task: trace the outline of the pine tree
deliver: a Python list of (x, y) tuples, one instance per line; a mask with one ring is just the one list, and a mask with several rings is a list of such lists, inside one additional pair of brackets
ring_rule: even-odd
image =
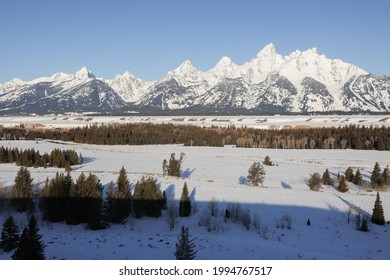
[(103, 187), (96, 175), (90, 173), (88, 177), (85, 179), (84, 183), (80, 189), (79, 189), (81, 201), (81, 221), (87, 223), (88, 228), (95, 230), (102, 229), (105, 227), (102, 222), (102, 205), (103, 207), (102, 195)]
[(348, 190), (348, 189), (346, 181), (345, 176), (341, 176), (339, 182), (338, 191), (343, 192), (347, 192)]
[(320, 189), (321, 185), (321, 177), (319, 173), (313, 173), (315, 174), (311, 174), (309, 180), (307, 182), (308, 187), (309, 185), (310, 190), (314, 191), (318, 191)]
[(68, 174), (69, 173), (72, 171), (71, 165), (69, 161), (66, 162), (64, 168), (65, 166), (65, 170)]
[(71, 182), (69, 188), (66, 211), (66, 223), (71, 225), (75, 225), (80, 223), (81, 221), (81, 202), (80, 189), (84, 186), (86, 178), (83, 172), (82, 172), (76, 182), (76, 183)]
[(361, 173), (359, 169), (357, 169), (356, 173), (353, 180), (353, 183), (360, 186), (363, 184), (363, 179)]
[(9, 216), (4, 223), (3, 226), (1, 234), (0, 244), (0, 248), (5, 252), (9, 252), (17, 248), (19, 244), (20, 236), (20, 230), (18, 226), (16, 225), (12, 216)]
[(187, 217), (191, 215), (191, 201), (189, 195), (188, 186), (187, 188), (187, 184), (185, 181), (179, 205), (179, 213), (180, 217)]
[(352, 182), (354, 177), (353, 171), (351, 167), (348, 167), (345, 173), (345, 178), (348, 182)]
[(182, 172), (181, 167), (182, 162), (185, 154), (183, 153), (180, 154), (180, 158), (178, 159), (175, 158), (175, 153), (172, 153), (168, 163), (164, 158), (163, 163), (163, 174), (166, 175), (180, 177)]
[(15, 179), (14, 184), (11, 190), (11, 202), (12, 204), (18, 212), (24, 212), (32, 210), (34, 208), (33, 199), (32, 181), (31, 174), (26, 167), (21, 167), (17, 174)]
[(167, 198), (166, 193), (164, 190), (162, 193), (163, 198), (162, 196), (162, 209), (165, 210), (168, 208), (167, 202)]
[(59, 222), (64, 220), (66, 216), (66, 212), (68, 191), (66, 185), (66, 180), (64, 175), (57, 172), (55, 177), (49, 182), (47, 178), (45, 185), (46, 186), (42, 189), (40, 199), (40, 207), (43, 214), (43, 218), (51, 222)]
[(390, 185), (390, 172), (388, 164), (384, 169), (381, 175), (381, 181), (382, 185)]
[(381, 187), (382, 186), (381, 179), (381, 170), (380, 166), (377, 161), (372, 172), (371, 179), (371, 184), (373, 188)]
[(129, 181), (127, 177), (127, 173), (126, 168), (122, 167), (119, 174), (117, 181), (117, 186), (115, 187), (111, 184), (107, 193), (108, 205), (109, 205), (108, 210), (108, 221), (115, 223), (122, 223), (129, 215), (131, 211), (131, 192), (129, 186)]
[(39, 233), (39, 228), (36, 220), (34, 214), (30, 219), (29, 223), (28, 228), (24, 228), (20, 239), (19, 246), (11, 257), (15, 260), (44, 260), (45, 258), (44, 250), (45, 246), (41, 240), (42, 236)]
[(379, 192), (377, 192), (377, 195), (372, 215), (372, 220), (371, 218), (372, 223), (378, 224), (379, 225), (383, 225), (385, 224), (384, 211), (382, 205), (382, 203), (380, 199)]
[(326, 169), (322, 176), (322, 184), (327, 185), (331, 185), (331, 181), (330, 174), (328, 169)]
[(196, 246), (194, 242), (194, 239), (191, 239), (190, 236), (188, 227), (186, 227), (182, 226), (180, 235), (176, 244), (176, 250), (174, 254), (176, 258), (176, 260), (193, 260), (196, 256), (197, 251), (195, 250)]
[(135, 187), (133, 197), (133, 207), (134, 213), (137, 218), (140, 218), (145, 215), (152, 217), (157, 217), (161, 216), (161, 212), (163, 204), (163, 196), (161, 191), (157, 184), (157, 179), (150, 177), (146, 179), (143, 176), (140, 181), (137, 182)]
[(268, 155), (265, 157), (264, 164), (264, 165), (271, 166), (273, 166), (273, 162), (272, 162), (270, 157)]
[(265, 172), (264, 168), (261, 164), (260, 162), (254, 162), (249, 169), (248, 172), (247, 178), (250, 183), (254, 186), (262, 186), (264, 181), (265, 176)]
[(81, 153), (80, 152), (78, 160), (78, 164), (80, 164), (80, 165), (84, 163), (84, 159)]

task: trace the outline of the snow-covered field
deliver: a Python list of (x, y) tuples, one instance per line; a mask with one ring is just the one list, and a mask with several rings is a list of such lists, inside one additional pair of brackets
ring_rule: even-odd
[[(350, 165), (354, 170), (361, 169), (364, 179), (369, 180), (375, 162), (379, 162), (382, 168), (389, 164), (390, 152), (343, 150), (286, 150), (196, 147), (186, 147), (178, 145), (136, 146), (107, 146), (27, 141), (0, 141), (1, 146), (37, 149), (41, 152), (50, 152), (53, 148), (74, 149), (85, 157), (85, 164), (74, 167), (71, 173), (75, 180), (83, 172), (96, 174), (105, 186), (111, 181), (116, 181), (120, 167), (125, 166), (132, 185), (143, 176), (153, 176), (157, 178), (162, 190), (166, 190), (169, 200), (179, 201), (184, 181), (188, 184), (195, 213), (190, 218), (179, 218), (176, 229), (170, 231), (164, 215), (158, 219), (146, 218), (139, 219), (131, 218), (123, 225), (113, 225), (105, 230), (93, 231), (85, 229), (84, 225), (70, 226), (63, 224), (50, 224), (40, 220), (40, 231), (46, 246), (46, 259), (174, 259), (175, 244), (182, 226), (188, 226), (197, 247), (197, 259), (390, 259), (390, 225), (380, 226), (369, 224), (369, 233), (355, 230), (354, 215), (351, 215), (351, 222), (347, 224), (348, 208), (358, 208), (371, 215), (377, 192), (369, 192), (350, 183), (348, 193), (341, 193), (329, 186), (325, 186), (318, 192), (310, 191), (304, 182), (310, 174), (316, 172), (323, 173), (327, 167), (333, 176), (344, 172)], [(219, 220), (220, 232), (209, 232), (198, 224), (211, 199), (217, 201), (219, 209), (223, 213), (228, 203), (236, 202), (250, 211), (252, 217), (257, 216), (261, 224), (259, 230), (246, 230), (243, 226), (224, 222), (222, 216)], [(270, 156), (276, 166), (267, 166), (264, 187), (254, 187), (244, 184), (249, 166), (256, 161), (263, 161), (266, 155)], [(168, 159), (171, 153), (185, 153), (182, 178), (162, 176), (162, 159)], [(0, 183), (3, 187), (11, 186), (19, 168), (14, 164), (0, 164)], [(53, 177), (59, 168), (30, 168), (36, 187), (42, 187), (46, 177)], [(386, 220), (390, 220), (390, 192), (380, 192)], [(292, 230), (276, 226), (284, 214), (291, 216)], [(20, 226), (27, 222), (26, 214), (14, 215)], [(360, 116), (359, 118), (377, 122), (385, 117)], [(10, 259), (10, 254), (0, 254), (0, 259)], [(1, 225), (7, 214), (1, 214), (0, 221)], [(305, 224), (309, 218), (312, 225)], [(302, 121), (310, 118), (302, 116)], [(242, 117), (253, 120), (257, 118)]]
[(243, 126), (259, 128), (276, 128), (303, 127), (344, 126), (352, 124), (369, 126), (371, 125), (386, 126), (390, 125), (390, 115), (363, 115), (341, 116), (337, 115), (317, 116), (281, 116), (277, 115), (273, 116), (80, 116), (76, 115), (74, 116), (28, 116), (0, 117), (0, 124), (4, 126), (27, 125), (31, 128), (46, 128), (71, 127), (84, 126), (93, 124), (112, 123), (147, 122), (159, 124), (162, 123), (168, 123), (188, 125), (207, 126)]

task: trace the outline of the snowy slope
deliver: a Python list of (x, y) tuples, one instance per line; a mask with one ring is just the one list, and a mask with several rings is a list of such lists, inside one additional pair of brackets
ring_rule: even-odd
[[(124, 225), (114, 225), (104, 231), (87, 231), (83, 225), (69, 226), (62, 224), (50, 224), (40, 220), (39, 224), (46, 246), (46, 257), (52, 259), (172, 259), (180, 227), (188, 226), (197, 246), (197, 259), (383, 259), (390, 260), (390, 243), (389, 225), (383, 226), (370, 225), (370, 231), (366, 233), (355, 230), (354, 221), (347, 223), (347, 212), (350, 207), (359, 208), (365, 213), (372, 213), (376, 193), (367, 191), (349, 183), (348, 193), (340, 193), (330, 186), (324, 186), (320, 192), (311, 192), (304, 182), (312, 172), (322, 172), (328, 167), (333, 177), (345, 171), (350, 165), (355, 171), (358, 167), (367, 181), (376, 161), (383, 166), (389, 163), (389, 152), (345, 150), (280, 150), (194, 147), (172, 146), (104, 146), (67, 143), (60, 144), (30, 141), (1, 141), (0, 145), (11, 147), (28, 148), (34, 147), (42, 152), (48, 152), (55, 148), (67, 149), (71, 148), (82, 153), (87, 163), (74, 167), (72, 173), (73, 178), (77, 178), (81, 172), (94, 172), (105, 186), (111, 181), (115, 182), (120, 168), (125, 167), (132, 185), (144, 175), (156, 177), (162, 190), (166, 190), (168, 198), (178, 201), (184, 182), (187, 182), (195, 212), (190, 218), (180, 218), (175, 229), (170, 231), (164, 217), (158, 219), (144, 218), (140, 219), (130, 218)], [(220, 218), (220, 232), (209, 232), (197, 223), (213, 198), (217, 203), (222, 215), (228, 203), (240, 203), (242, 208), (250, 211), (253, 219), (255, 214), (261, 225), (259, 230), (252, 228), (248, 231), (240, 225), (225, 222)], [(244, 179), (251, 164), (255, 161), (262, 161), (267, 154), (276, 165), (267, 167), (264, 188), (255, 188), (246, 184)], [(183, 165), (183, 178), (176, 178), (162, 175), (161, 164), (172, 152), (185, 154)], [(1, 186), (11, 186), (19, 168), (13, 164), (0, 164)], [(53, 177), (59, 168), (30, 168), (36, 187), (42, 187), (47, 177)], [(390, 217), (390, 192), (380, 192), (386, 219)], [(292, 230), (276, 226), (284, 214), (291, 215)], [(27, 220), (26, 215), (14, 213), (17, 223), (23, 226)], [(6, 219), (6, 214), (0, 214), (0, 224)], [(0, 259), (8, 259), (10, 254), (0, 254)], [(311, 220), (311, 226), (306, 225), (307, 219)]]

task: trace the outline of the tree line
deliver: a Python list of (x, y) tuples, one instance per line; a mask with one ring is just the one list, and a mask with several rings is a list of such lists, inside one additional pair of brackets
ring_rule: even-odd
[(33, 140), (38, 138), (77, 142), (78, 143), (109, 145), (139, 145), (162, 144), (183, 144), (189, 146), (214, 146), (235, 145), (239, 147), (290, 149), (347, 149), (370, 150), (390, 150), (390, 127), (382, 126), (366, 126), (354, 125), (335, 127), (320, 127), (271, 129), (262, 129), (232, 126), (222, 127), (216, 126), (204, 127), (189, 125), (158, 124), (146, 123), (129, 123), (127, 124), (96, 124), (69, 129), (41, 129), (28, 130), (22, 127), (6, 128), (0, 128), (1, 139), (24, 139)]
[[(126, 170), (123, 166), (119, 172), (116, 184), (112, 182), (106, 187), (106, 195), (104, 195), (104, 188), (98, 177), (91, 173), (87, 175), (82, 172), (75, 182), (72, 178), (70, 172), (62, 173), (57, 172), (52, 179), (47, 178), (44, 187), (38, 191), (33, 188), (31, 173), (26, 167), (21, 167), (9, 192), (1, 198), (0, 210), (4, 211), (33, 212), (38, 208), (41, 212), (43, 219), (52, 222), (64, 222), (69, 225), (86, 224), (89, 229), (96, 230), (105, 228), (110, 223), (123, 223), (131, 215), (137, 218), (145, 216), (159, 218), (162, 214), (162, 210), (168, 209), (166, 192), (161, 190), (156, 179), (152, 177), (143, 177), (135, 183), (135, 188), (131, 190)], [(172, 210), (182, 217), (190, 216), (191, 212), (191, 203), (186, 182), (183, 187), (181, 200)]]
[(0, 149), (0, 163), (15, 163), (19, 166), (32, 167), (53, 167), (64, 168), (83, 163), (83, 158), (81, 154), (79, 155), (73, 150), (68, 149), (68, 150), (55, 149), (50, 152), (50, 154), (46, 153), (42, 155), (37, 151), (33, 148), (22, 150), (17, 149), (19, 148), (10, 148), (1, 146)]

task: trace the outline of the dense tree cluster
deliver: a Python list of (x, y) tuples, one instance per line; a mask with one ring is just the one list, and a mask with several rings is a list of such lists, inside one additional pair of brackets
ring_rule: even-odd
[(142, 216), (157, 217), (161, 216), (161, 212), (163, 208), (166, 203), (164, 200), (162, 192), (158, 186), (156, 178), (150, 177), (146, 178), (142, 177), (142, 179), (136, 183), (134, 190), (133, 197), (133, 207), (134, 213), (137, 218), (141, 218)]
[(180, 177), (182, 172), (181, 165), (184, 157), (184, 153), (182, 153), (180, 154), (180, 158), (178, 159), (175, 158), (175, 153), (172, 153), (170, 158), (168, 162), (165, 158), (162, 163), (163, 167), (163, 174), (166, 175)]
[(37, 138), (71, 141), (81, 143), (111, 145), (182, 144), (193, 146), (212, 146), (235, 145), (242, 147), (274, 148), (285, 149), (348, 149), (371, 150), (390, 150), (390, 127), (382, 126), (362, 126), (354, 125), (339, 127), (311, 127), (303, 128), (259, 129), (233, 126), (221, 127), (216, 126), (204, 127), (185, 125), (138, 123), (130, 123), (126, 124), (112, 124), (92, 125), (70, 129), (40, 130), (36, 129), (28, 131), (24, 127), (10, 128), (0, 128), (0, 133), (3, 139), (26, 139), (33, 140)]
[(15, 163), (20, 166), (33, 167), (51, 167), (66, 168), (64, 167), (83, 163), (82, 162), (82, 156), (79, 157), (77, 153), (73, 150), (66, 150), (54, 149), (50, 154), (46, 153), (42, 155), (37, 151), (33, 148), (24, 150), (19, 150), (18, 148), (14, 148), (0, 147), (0, 163)]
[(44, 218), (52, 222), (59, 222), (65, 220), (67, 224), (73, 224), (86, 223), (90, 229), (99, 229), (104, 227), (102, 214), (103, 200), (102, 195), (103, 187), (96, 175), (90, 173), (87, 178), (83, 172), (80, 175), (75, 184), (69, 174), (65, 175), (57, 173), (55, 177), (49, 181), (47, 179), (45, 186), (41, 192), (40, 207)]
[(9, 216), (4, 223), (3, 226), (1, 234), (0, 245), (0, 249), (1, 249), (5, 252), (9, 252), (17, 248), (19, 244), (20, 236), (20, 230), (18, 226), (16, 225), (14, 220), (12, 216)]
[(41, 240), (42, 237), (39, 233), (39, 228), (36, 219), (34, 215), (32, 215), (29, 220), (28, 227), (24, 227), (20, 235), (20, 228), (16, 224), (12, 216), (9, 216), (4, 223), (1, 234), (0, 244), (0, 248), (5, 252), (10, 252), (14, 251), (11, 257), (15, 260), (44, 260), (45, 258), (44, 250), (45, 246)]
[(39, 228), (36, 220), (34, 215), (32, 215), (29, 221), (28, 227), (24, 227), (18, 243), (18, 247), (14, 253), (11, 257), (15, 260), (45, 260), (45, 255), (44, 251), (45, 245), (41, 240), (42, 236), (39, 233)]

